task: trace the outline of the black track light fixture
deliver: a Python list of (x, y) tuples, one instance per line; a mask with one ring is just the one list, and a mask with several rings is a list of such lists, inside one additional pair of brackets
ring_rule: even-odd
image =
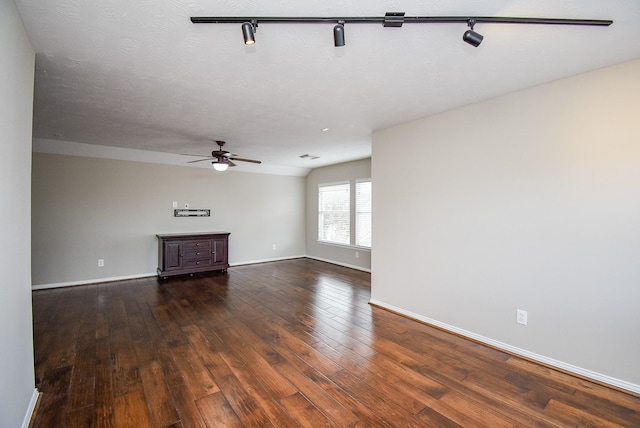
[(341, 47), (345, 46), (344, 21), (340, 20), (337, 25), (335, 25), (333, 30), (334, 42), (334, 46), (337, 47)]
[(264, 23), (292, 24), (309, 23), (319, 24), (338, 23), (334, 27), (334, 46), (340, 47), (345, 45), (344, 23), (370, 23), (381, 24), (385, 27), (399, 28), (406, 24), (441, 24), (466, 23), (470, 28), (463, 35), (463, 41), (475, 47), (479, 46), (483, 39), (482, 35), (474, 31), (475, 23), (492, 24), (523, 24), (603, 27), (612, 25), (613, 20), (521, 17), (480, 16), (405, 16), (405, 12), (388, 12), (382, 17), (341, 17), (337, 16), (331, 17), (280, 17), (276, 16), (254, 17), (235, 17), (231, 16), (215, 17), (190, 17), (192, 23), (207, 23), (214, 24), (241, 23), (245, 44), (250, 45), (255, 43), (255, 34), (259, 22)]
[(242, 25), (242, 31), (245, 45), (251, 45), (255, 44), (255, 32), (257, 28), (257, 20), (253, 20), (250, 22), (244, 22)]
[(470, 29), (465, 32), (462, 37), (465, 42), (475, 47), (479, 46), (483, 40), (483, 36), (480, 34), (474, 31), (474, 27), (476, 22), (474, 19), (470, 19), (467, 23)]

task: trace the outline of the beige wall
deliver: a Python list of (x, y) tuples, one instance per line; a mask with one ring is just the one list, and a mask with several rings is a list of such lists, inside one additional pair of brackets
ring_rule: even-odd
[[(554, 363), (640, 392), (640, 334), (640, 108), (640, 59), (631, 62), (536, 87), (375, 133), (373, 137), (373, 197), (375, 249), (373, 255), (372, 300), (406, 313)], [(528, 311), (528, 326), (515, 324), (517, 308)]]
[[(157, 267), (157, 242), (155, 234), (206, 231), (230, 231), (230, 264), (236, 264), (302, 256), (305, 251), (304, 221), (305, 199), (304, 177), (280, 176), (229, 171), (220, 173), (207, 169), (48, 154), (33, 153), (33, 286), (70, 283), (104, 279), (153, 274)], [(172, 201), (177, 201), (181, 209), (187, 202), (190, 208), (211, 208), (211, 217), (174, 218)], [(105, 267), (97, 267), (97, 259), (104, 259)]]
[(32, 108), (35, 55), (13, 1), (9, 0), (0, 0), (0, 96), (0, 192), (4, 206), (0, 213), (0, 234), (3, 244), (0, 248), (0, 327), (0, 420), (0, 427), (26, 427), (37, 396), (33, 365), (33, 341), (31, 295), (30, 250), (30, 218), (31, 214), (30, 197)]
[[(306, 185), (306, 226), (306, 254), (311, 257), (362, 270), (371, 271), (371, 251), (360, 248), (327, 244), (318, 242), (318, 185), (323, 184), (349, 181), (352, 185), (352, 206), (355, 204), (355, 193), (353, 185), (356, 180), (371, 178), (371, 158), (313, 169), (307, 176)], [(352, 211), (351, 224), (355, 225), (355, 215)]]

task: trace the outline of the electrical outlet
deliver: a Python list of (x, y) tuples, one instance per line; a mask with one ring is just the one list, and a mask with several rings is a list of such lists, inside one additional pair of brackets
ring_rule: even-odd
[(273, 250), (276, 250), (277, 246), (276, 248), (276, 244), (273, 244), (272, 247)]
[(355, 253), (355, 257), (358, 258), (359, 258), (359, 251), (356, 251)]
[(104, 259), (98, 259), (97, 263), (98, 267), (104, 267)]
[(518, 309), (517, 312), (517, 319), (516, 321), (518, 324), (527, 325), (527, 312), (523, 310)]
[(175, 209), (176, 208), (178, 208), (178, 203), (177, 201), (173, 201), (172, 203), (172, 207)]

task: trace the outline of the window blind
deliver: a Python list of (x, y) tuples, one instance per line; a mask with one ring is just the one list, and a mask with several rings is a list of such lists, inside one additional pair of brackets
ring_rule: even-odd
[(319, 185), (318, 222), (318, 240), (327, 242), (350, 245), (350, 186), (348, 182), (343, 184)]
[(372, 206), (371, 202), (372, 198), (371, 185), (371, 181), (358, 181), (356, 184), (356, 197), (355, 203), (356, 207), (355, 228), (356, 233), (355, 240), (356, 245), (371, 248), (372, 224)]

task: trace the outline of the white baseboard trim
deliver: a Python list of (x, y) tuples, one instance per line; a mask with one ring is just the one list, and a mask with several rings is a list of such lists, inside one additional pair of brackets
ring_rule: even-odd
[(371, 269), (355, 265), (340, 262), (333, 260), (325, 259), (313, 256), (304, 256), (307, 258), (316, 260), (341, 266), (349, 268), (366, 272), (371, 273)]
[(28, 428), (30, 423), (33, 416), (34, 411), (40, 395), (40, 392), (35, 388), (31, 398), (31, 399), (25, 414), (21, 427), (24, 428)]
[(442, 329), (468, 338), (525, 358), (552, 367), (589, 379), (640, 395), (640, 385), (635, 384), (599, 373), (557, 360), (500, 342), (454, 326), (417, 314), (372, 298), (369, 303), (376, 306), (392, 311), (412, 319), (432, 325)]
[(255, 264), (265, 263), (279, 261), (290, 260), (295, 259), (304, 258), (307, 256), (301, 255), (296, 255), (292, 256), (289, 256), (277, 258), (263, 259), (259, 260), (245, 261), (233, 263), (230, 263), (230, 267), (241, 266)]
[[(145, 273), (132, 275), (113, 277), (102, 278), (65, 282), (45, 284), (36, 284), (32, 285), (32, 291), (68, 287), (93, 284), (97, 283), (108, 282), (127, 280), (157, 276), (157, 272)], [(354, 265), (347, 264), (332, 260), (324, 259), (316, 257), (304, 255), (293, 255), (284, 257), (245, 261), (233, 263), (230, 263), (230, 267), (279, 261), (303, 258), (309, 258), (358, 270), (368, 272), (372, 271), (369, 269)]]
[(67, 287), (75, 286), (80, 285), (87, 285), (97, 283), (118, 281), (150, 277), (157, 276), (156, 272), (148, 273), (115, 277), (101, 278), (67, 282), (56, 283), (46, 284), (40, 284), (32, 285), (32, 291), (47, 289)]
[[(110, 277), (75, 281), (55, 283), (45, 284), (36, 284), (32, 285), (32, 291), (57, 288), (69, 287), (81, 285), (86, 285), (105, 282), (110, 282), (135, 279), (153, 277), (157, 276), (157, 272), (147, 273), (114, 277)], [(258, 260), (239, 262), (230, 264), (230, 267), (262, 263), (292, 259), (303, 258), (307, 256), (302, 255), (297, 256), (292, 256), (277, 258)]]

